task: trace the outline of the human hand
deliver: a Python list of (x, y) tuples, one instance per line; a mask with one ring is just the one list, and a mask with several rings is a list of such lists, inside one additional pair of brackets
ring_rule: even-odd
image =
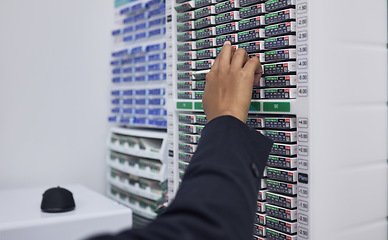
[(215, 61), (210, 71), (207, 75), (205, 88), (202, 101), (204, 110), (207, 117), (208, 122), (217, 117), (225, 115), (230, 115), (235, 117), (245, 123), (247, 118), (252, 95), (253, 85), (257, 85), (263, 72), (259, 59), (256, 57), (249, 58), (247, 53), (244, 49), (240, 48), (236, 50), (232, 47), (230, 42), (226, 41), (219, 55)]

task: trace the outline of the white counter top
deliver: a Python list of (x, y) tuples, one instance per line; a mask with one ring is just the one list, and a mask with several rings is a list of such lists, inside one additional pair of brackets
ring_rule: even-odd
[(121, 205), (104, 196), (82, 186), (76, 185), (62, 186), (72, 192), (76, 206), (75, 210), (63, 213), (45, 213), (41, 211), (40, 206), (43, 193), (48, 189), (55, 186), (50, 186), (39, 188), (8, 190), (0, 190), (0, 240), (6, 240), (37, 239), (42, 240), (47, 239), (64, 240), (81, 239), (94, 234), (104, 232), (116, 232), (132, 226), (132, 211), (128, 208)]

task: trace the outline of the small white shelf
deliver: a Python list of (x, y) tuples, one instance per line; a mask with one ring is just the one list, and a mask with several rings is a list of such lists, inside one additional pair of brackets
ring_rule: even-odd
[[(109, 149), (122, 153), (135, 156), (148, 158), (155, 159), (159, 159), (163, 164), (167, 164), (167, 135), (166, 131), (153, 130), (141, 129), (132, 129), (113, 127), (110, 131), (109, 137), (107, 142)], [(126, 142), (122, 144), (118, 141), (112, 143), (111, 139), (114, 134), (122, 135), (134, 138), (136, 142), (132, 147)], [(145, 148), (143, 149), (139, 146), (141, 145)]]
[[(115, 169), (122, 173), (122, 175), (111, 175), (110, 169), (106, 176), (109, 187), (107, 193), (108, 196), (122, 204), (132, 209), (134, 213), (149, 219), (154, 219), (157, 215), (153, 210), (156, 206), (156, 201), (162, 197), (162, 189), (155, 188), (157, 183), (160, 184), (167, 179), (167, 134), (166, 130), (137, 129), (120, 127), (111, 127), (107, 142), (108, 148), (115, 153), (108, 153), (107, 160), (107, 167)], [(158, 165), (160, 160), (160, 170), (155, 172), (150, 168)], [(147, 181), (146, 188), (140, 188), (140, 182)], [(129, 181), (133, 176), (135, 181), (130, 183)], [(159, 191), (151, 191), (152, 186)], [(139, 183), (137, 177), (142, 178)], [(110, 139), (114, 139), (113, 143)]]
[(130, 155), (148, 158), (156, 159), (160, 159), (161, 157), (161, 156), (160, 152), (156, 153), (157, 152), (152, 152), (140, 149), (140, 148), (136, 146), (132, 147), (128, 147), (130, 146), (126, 143), (123, 144), (125, 145), (121, 145), (117, 142), (118, 143), (110, 143), (109, 148), (112, 150)]
[(107, 195), (111, 198), (124, 205), (132, 209), (133, 212), (136, 213), (136, 214), (149, 219), (153, 219), (156, 218), (157, 214), (149, 207), (144, 208), (140, 206), (139, 202), (131, 203), (129, 200), (128, 196), (123, 196), (118, 193), (117, 194), (113, 194), (111, 191), (110, 187), (109, 186), (107, 193)]
[(153, 192), (149, 186), (144, 189), (141, 188), (137, 182), (133, 185), (129, 184), (129, 183), (126, 179), (125, 181), (121, 180), (118, 176), (114, 177), (111, 176), (109, 171), (107, 174), (107, 178), (108, 182), (117, 187), (130, 193), (146, 198), (153, 200), (157, 200), (161, 198), (162, 197), (162, 193), (161, 189), (159, 193), (157, 193)]
[(134, 175), (141, 177), (159, 181), (162, 182), (166, 180), (167, 178), (167, 168), (166, 164), (162, 164), (159, 172), (158, 173), (151, 171), (150, 167), (148, 166), (144, 168), (146, 169), (141, 169), (137, 163), (133, 166), (129, 165), (126, 161), (122, 163), (121, 164), (118, 158), (112, 159), (109, 157), (107, 157), (107, 162), (108, 166), (129, 174)]

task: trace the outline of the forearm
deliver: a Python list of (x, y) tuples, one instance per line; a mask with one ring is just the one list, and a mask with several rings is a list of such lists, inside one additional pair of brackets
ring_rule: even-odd
[(174, 200), (167, 210), (152, 223), (145, 228), (123, 232), (115, 238), (107, 236), (99, 239), (149, 239), (168, 240), (177, 239), (181, 240), (216, 239), (236, 239), (243, 240), (252, 238), (253, 223), (259, 182), (265, 166), (272, 142), (261, 134), (249, 128), (236, 118), (229, 116), (224, 116), (212, 120), (204, 129), (198, 148), (191, 161), (179, 190)]
[[(254, 215), (259, 184), (268, 156), (272, 142), (261, 134), (251, 129), (235, 118), (228, 116), (224, 116), (211, 121), (204, 130), (197, 151), (192, 160), (185, 175), (180, 189), (171, 207), (166, 213), (178, 215), (184, 211), (190, 214), (181, 231), (185, 231), (204, 221), (208, 226), (205, 230), (196, 231), (194, 227), (194, 232), (199, 232), (191, 239), (251, 239), (252, 235)], [(252, 168), (256, 168), (260, 175), (256, 176)]]

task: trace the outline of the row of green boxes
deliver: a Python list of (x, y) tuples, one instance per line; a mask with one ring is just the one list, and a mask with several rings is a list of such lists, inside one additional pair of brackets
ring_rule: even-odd
[[(258, 111), (271, 112), (291, 112), (291, 103), (289, 102), (251, 102), (250, 108), (249, 111), (254, 111), (254, 112)], [(198, 110), (203, 111), (203, 108), (202, 101), (177, 101), (176, 106), (177, 110)]]

